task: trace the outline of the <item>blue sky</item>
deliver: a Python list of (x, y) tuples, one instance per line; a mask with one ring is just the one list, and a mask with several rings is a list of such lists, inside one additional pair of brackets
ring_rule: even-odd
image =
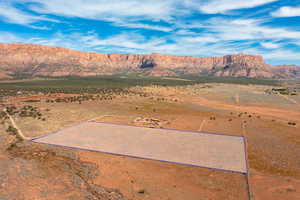
[(295, 64), (300, 65), (300, 0), (190, 0), (64, 0), (0, 0), (0, 43), (25, 43), (58, 46), (86, 51), (112, 53), (133, 53), (142, 54), (155, 52), (175, 55), (198, 56), (218, 56), (239, 53), (262, 55), (269, 64)]

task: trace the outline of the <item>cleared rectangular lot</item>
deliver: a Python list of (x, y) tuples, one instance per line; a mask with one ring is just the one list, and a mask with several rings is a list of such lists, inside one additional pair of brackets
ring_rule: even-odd
[(112, 124), (88, 121), (59, 131), (55, 133), (39, 138), (33, 140), (34, 142), (58, 145), (102, 152), (148, 159), (164, 161), (210, 168), (234, 171), (246, 174), (247, 170), (245, 155), (244, 141), (243, 137), (235, 136), (212, 134), (204, 133), (151, 128)]

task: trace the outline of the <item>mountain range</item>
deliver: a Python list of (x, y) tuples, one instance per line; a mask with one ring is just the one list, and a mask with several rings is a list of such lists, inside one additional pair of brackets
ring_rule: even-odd
[(26, 44), (0, 44), (0, 78), (28, 77), (43, 76), (57, 77), (60, 76), (92, 76), (103, 75), (126, 74), (140, 74), (152, 76), (177, 76), (186, 75), (209, 76), (222, 76), (241, 77), (264, 78), (289, 79), (300, 78), (300, 67), (295, 65), (283, 65), (273, 66), (266, 64), (262, 56), (239, 54), (230, 55), (215, 57), (202, 57), (180, 56), (167, 55), (154, 53), (146, 55), (142, 54), (116, 54), (94, 53), (77, 51), (65, 48)]

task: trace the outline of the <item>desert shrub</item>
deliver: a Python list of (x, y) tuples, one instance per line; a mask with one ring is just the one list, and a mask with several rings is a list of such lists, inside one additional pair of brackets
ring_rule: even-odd
[(27, 103), (31, 103), (40, 102), (42, 100), (30, 99), (28, 100), (23, 101), (21, 102)]
[(297, 124), (294, 122), (288, 122), (288, 125), (295, 126)]
[(10, 125), (9, 126), (6, 131), (8, 133), (12, 135), (17, 135), (17, 129)]
[(0, 120), (4, 121), (9, 118), (6, 113), (7, 112), (1, 111), (0, 112)]
[(30, 117), (36, 119), (36, 118), (40, 120), (42, 120), (42, 118), (43, 114), (40, 112), (38, 107), (33, 106), (29, 105), (26, 105), (18, 109), (17, 108), (13, 109), (13, 112), (11, 108), (10, 109), (10, 114), (18, 114), (18, 116), (22, 118), (25, 117)]
[(18, 111), (16, 107), (14, 106), (7, 106), (6, 109), (7, 113), (11, 115), (13, 115), (17, 113), (18, 113)]

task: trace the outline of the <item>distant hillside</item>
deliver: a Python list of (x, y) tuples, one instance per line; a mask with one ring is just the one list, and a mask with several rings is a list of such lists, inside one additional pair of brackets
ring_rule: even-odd
[(229, 55), (218, 57), (199, 57), (177, 56), (158, 54), (141, 55), (129, 54), (111, 54), (83, 52), (57, 47), (23, 44), (0, 44), (0, 78), (8, 78), (30, 76), (28, 77), (41, 76), (51, 76), (55, 77), (62, 76), (91, 76), (121, 74), (139, 74), (155, 76), (176, 76), (185, 75), (214, 76), (244, 77), (261, 78), (285, 78), (287, 79), (300, 78), (300, 67), (288, 65), (272, 66), (266, 64), (261, 56), (247, 55), (243, 54)]

